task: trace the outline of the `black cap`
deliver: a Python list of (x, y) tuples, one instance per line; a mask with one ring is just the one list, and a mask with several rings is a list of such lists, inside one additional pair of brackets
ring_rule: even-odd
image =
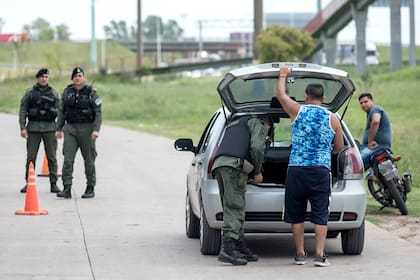
[(83, 69), (81, 67), (77, 67), (73, 69), (71, 77), (71, 80), (73, 80), (74, 76), (79, 73), (84, 73)]
[(42, 75), (49, 74), (49, 72), (47, 68), (41, 68), (37, 73), (35, 76), (37, 78), (41, 77)]

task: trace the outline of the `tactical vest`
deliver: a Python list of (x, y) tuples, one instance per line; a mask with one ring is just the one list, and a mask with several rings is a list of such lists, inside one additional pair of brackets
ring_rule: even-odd
[(250, 139), (251, 135), (247, 123), (250, 118), (246, 116), (245, 118), (241, 118), (231, 121), (227, 126), (221, 143), (216, 154), (215, 158), (222, 155), (225, 155), (239, 158), (243, 160), (244, 159), (250, 160), (249, 150), (250, 146)]
[(32, 90), (31, 96), (29, 100), (28, 109), (28, 119), (31, 121), (45, 121), (50, 122), (54, 121), (57, 116), (56, 98), (52, 91), (49, 87), (43, 94), (36, 85)]
[(91, 103), (91, 97), (92, 87), (88, 86), (84, 87), (78, 91), (77, 89), (71, 86), (65, 90), (64, 101), (64, 112), (65, 120), (69, 123), (91, 123), (95, 120), (95, 115)]

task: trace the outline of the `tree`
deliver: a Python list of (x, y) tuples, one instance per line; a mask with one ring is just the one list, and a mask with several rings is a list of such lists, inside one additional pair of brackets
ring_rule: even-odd
[(260, 62), (265, 63), (275, 61), (302, 61), (309, 55), (314, 46), (314, 40), (308, 33), (300, 29), (290, 28), (283, 26), (273, 25), (268, 27), (260, 33), (256, 40), (256, 47)]
[(126, 22), (123, 20), (118, 21), (112, 20), (109, 25), (104, 26), (104, 30), (106, 37), (112, 39), (120, 41), (125, 40), (125, 41), (130, 39)]
[(54, 31), (49, 22), (42, 18), (38, 18), (32, 22), (31, 29), (32, 39), (36, 40), (45, 41), (50, 41), (54, 39)]
[(158, 31), (157, 32), (158, 27), (160, 30), (160, 34), (164, 33), (162, 31), (164, 26), (161, 17), (152, 15), (151, 16), (147, 16), (143, 24), (143, 34), (146, 39), (152, 40), (156, 39)]
[(71, 33), (70, 34), (69, 29), (67, 25), (63, 24), (60, 24), (56, 26), (56, 31), (55, 29), (56, 36), (58, 41), (68, 41), (70, 37)]
[[(159, 32), (163, 39), (170, 40), (176, 40), (180, 38), (183, 34), (183, 30), (178, 24), (175, 20), (170, 19), (167, 23), (164, 23), (160, 17), (152, 15), (147, 17), (143, 24), (143, 35), (146, 39), (151, 40), (156, 40), (158, 29), (159, 27)], [(137, 30), (137, 26), (131, 25), (129, 28), (124, 20), (118, 21), (112, 20), (109, 25), (105, 25), (103, 28), (105, 33), (106, 38), (115, 40), (119, 41), (134, 40), (136, 39)]]
[(183, 30), (178, 24), (175, 20), (170, 19), (165, 25), (164, 23), (163, 32), (163, 39), (172, 40), (177, 40), (182, 37), (183, 31)]

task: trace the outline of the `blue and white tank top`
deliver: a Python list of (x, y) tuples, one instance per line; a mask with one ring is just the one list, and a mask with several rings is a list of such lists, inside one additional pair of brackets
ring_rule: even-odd
[(295, 119), (292, 123), (292, 149), (289, 161), (289, 166), (323, 166), (329, 169), (331, 168), (331, 158), (332, 142), (335, 133), (331, 126), (330, 120), (331, 112), (321, 106), (311, 105), (302, 105)]

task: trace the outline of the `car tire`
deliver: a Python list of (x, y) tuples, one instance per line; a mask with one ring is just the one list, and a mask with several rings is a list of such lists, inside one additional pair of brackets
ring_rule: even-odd
[(362, 253), (364, 245), (365, 233), (365, 221), (364, 219), (360, 227), (358, 228), (347, 230), (341, 231), (341, 241), (343, 253), (347, 255), (359, 255)]
[(185, 218), (186, 234), (188, 238), (199, 238), (200, 236), (200, 221), (198, 217), (196, 217), (192, 210), (188, 190), (186, 194), (185, 211)]
[(209, 226), (203, 207), (201, 207), (200, 216), (200, 250), (203, 255), (215, 255), (219, 254), (221, 243), (221, 230), (212, 228)]

